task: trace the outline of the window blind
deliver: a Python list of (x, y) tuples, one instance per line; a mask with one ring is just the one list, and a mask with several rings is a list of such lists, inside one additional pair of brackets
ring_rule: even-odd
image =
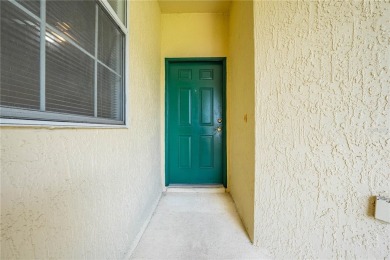
[(38, 1), (11, 1), (0, 1), (1, 17), (1, 66), (0, 89), (0, 114), (2, 118), (106, 124), (124, 124), (124, 101), (125, 95), (124, 84), (125, 40), (126, 34), (117, 23), (118, 17), (113, 17), (102, 3), (93, 0), (75, 1), (44, 0)]

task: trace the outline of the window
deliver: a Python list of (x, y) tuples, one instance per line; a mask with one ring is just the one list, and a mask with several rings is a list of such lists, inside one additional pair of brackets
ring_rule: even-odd
[(62, 122), (120, 125), (125, 123), (125, 72), (125, 46), (127, 31), (125, 26), (126, 12), (126, 0), (120, 0), (5, 0), (0, 0), (1, 25), (0, 96), (0, 115), (2, 119), (17, 121), (20, 120)]

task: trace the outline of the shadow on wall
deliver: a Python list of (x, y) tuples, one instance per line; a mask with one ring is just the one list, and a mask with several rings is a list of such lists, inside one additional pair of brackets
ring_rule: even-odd
[(376, 196), (372, 196), (368, 198), (368, 202), (367, 213), (366, 211), (367, 215), (367, 216), (371, 217), (375, 217), (375, 210)]

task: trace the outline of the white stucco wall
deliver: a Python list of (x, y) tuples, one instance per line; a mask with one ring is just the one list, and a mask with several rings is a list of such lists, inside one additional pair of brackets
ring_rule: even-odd
[(250, 237), (253, 241), (254, 229), (254, 173), (255, 157), (254, 148), (255, 144), (254, 125), (254, 116), (254, 52), (253, 19), (253, 1), (238, 1), (232, 3), (230, 10), (229, 33), (228, 86), (227, 96), (228, 120), (228, 179), (229, 189), (236, 206), (244, 225), (247, 230)]
[(61, 129), (10, 127), (1, 127), (1, 259), (121, 259), (129, 251), (142, 227), (152, 213), (161, 193), (160, 169), (161, 165), (160, 148), (160, 12), (157, 1), (136, 2), (131, 1), (129, 5), (130, 19), (130, 65), (129, 72), (130, 84), (128, 85), (129, 129)]
[(390, 1), (302, 1), (296, 2), (256, 1), (254, 5), (256, 101), (256, 146), (255, 241), (257, 245), (270, 249), (276, 258), (344, 258), (381, 259), (390, 257), (390, 226), (373, 218), (372, 196), (381, 194), (390, 196)]

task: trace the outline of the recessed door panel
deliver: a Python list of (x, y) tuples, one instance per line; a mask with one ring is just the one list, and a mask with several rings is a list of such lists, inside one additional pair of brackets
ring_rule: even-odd
[(225, 175), (223, 165), (224, 161), (223, 140), (224, 133), (223, 128), (223, 86), (224, 82), (223, 65), (222, 61), (176, 61), (168, 63), (167, 68), (166, 108), (167, 114), (166, 125), (167, 123), (167, 136), (166, 151), (167, 155), (166, 168), (166, 185), (173, 184), (224, 184)]
[(192, 152), (191, 145), (191, 136), (180, 136), (179, 139), (179, 168), (191, 168), (191, 157), (192, 159), (191, 152)]
[(213, 88), (201, 88), (200, 91), (201, 107), (200, 105), (201, 111), (200, 110), (201, 118), (201, 125), (212, 125), (213, 121), (213, 112), (214, 114), (213, 107)]
[(190, 69), (180, 69), (179, 68), (178, 73), (179, 71), (178, 76), (179, 74), (178, 79), (181, 80), (191, 80), (192, 78), (192, 70)]
[(201, 69), (199, 72), (199, 76), (201, 80), (212, 80), (213, 78), (213, 70), (211, 69)]
[(202, 168), (209, 168), (214, 166), (214, 136), (212, 135), (202, 135), (204, 136), (200, 136), (200, 144), (199, 148), (200, 165), (198, 165)]
[(178, 111), (179, 113), (179, 122), (180, 126), (190, 126), (191, 124), (191, 89), (181, 88), (180, 89), (178, 93), (179, 93), (179, 99), (178, 97), (179, 103)]

